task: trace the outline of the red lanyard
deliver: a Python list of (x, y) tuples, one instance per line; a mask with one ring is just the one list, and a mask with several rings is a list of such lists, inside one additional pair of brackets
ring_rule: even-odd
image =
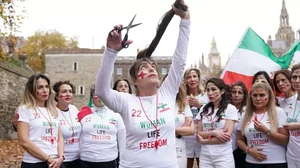
[(68, 110), (70, 119), (71, 125), (63, 113), (65, 112), (61, 111), (62, 114), (64, 118), (65, 119), (72, 130), (72, 140), (70, 141), (74, 142), (74, 138), (73, 137), (75, 136), (73, 122), (72, 121), (71, 112), (69, 111)]
[[(256, 121), (258, 121), (256, 112), (255, 114), (254, 119)], [(261, 117), (259, 121), (261, 121), (264, 117), (266, 112), (265, 112), (262, 117)]]
[(155, 143), (154, 145), (157, 150), (158, 148), (159, 143), (158, 140), (158, 96), (156, 92), (156, 119), (155, 123), (157, 124), (154, 124), (149, 118), (145, 111), (142, 103), (140, 97), (138, 97), (139, 99), (140, 104), (143, 111), (145, 115), (148, 120), (152, 125), (155, 129), (156, 133), (155, 138)]
[(49, 119), (48, 121), (48, 119), (40, 110), (38, 106), (37, 108), (38, 110), (47, 121), (50, 127), (51, 140), (50, 138), (50, 140), (53, 145), (54, 143), (54, 139), (52, 131), (53, 130), (52, 125), (52, 123), (51, 118), (47, 109), (46, 109)]

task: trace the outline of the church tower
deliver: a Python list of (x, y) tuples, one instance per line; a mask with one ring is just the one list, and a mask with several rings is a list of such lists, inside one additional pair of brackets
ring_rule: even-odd
[(212, 70), (210, 71), (217, 72), (221, 70), (221, 59), (220, 54), (217, 48), (215, 39), (214, 36), (212, 40), (210, 52), (208, 56), (208, 68)]
[(295, 34), (292, 28), (289, 24), (289, 16), (286, 7), (285, 0), (282, 0), (282, 7), (280, 17), (280, 25), (278, 29), (277, 34), (275, 36), (275, 40), (285, 40), (287, 45), (287, 48), (290, 48), (291, 46), (295, 41)]
[(280, 57), (288, 51), (288, 50), (295, 41), (295, 33), (290, 25), (289, 21), (289, 17), (285, 2), (285, 0), (282, 0), (282, 7), (279, 19), (280, 19), (279, 26), (279, 27), (275, 36), (275, 40), (272, 40), (270, 35), (267, 42), (268, 44), (271, 48), (274, 54), (278, 57)]

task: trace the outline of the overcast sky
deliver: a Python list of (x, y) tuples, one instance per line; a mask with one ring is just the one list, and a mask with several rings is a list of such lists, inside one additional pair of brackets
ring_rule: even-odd
[[(134, 43), (127, 49), (122, 50), (118, 55), (136, 55), (136, 48), (142, 49), (149, 45), (155, 35), (156, 28), (159, 21), (163, 14), (169, 10), (174, 0), (26, 0), (25, 4), (27, 9), (27, 17), (22, 28), (22, 35), (26, 37), (33, 35), (36, 30), (43, 29), (55, 29), (67, 36), (74, 36), (78, 37), (80, 47), (85, 48), (99, 48), (105, 44), (106, 36), (113, 26), (120, 23), (126, 26), (136, 13), (135, 23), (143, 22), (142, 25), (130, 30), (128, 38), (134, 40)], [(212, 38), (215, 37), (218, 49), (221, 54), (222, 60), (222, 64), (224, 65), (229, 56), (235, 49), (243, 34), (248, 26), (252, 27), (262, 38), (267, 39), (268, 35), (274, 37), (279, 26), (279, 17), (283, 0), (186, 0), (191, 12), (191, 21), (192, 21), (190, 42), (189, 46), (188, 65), (195, 62), (200, 58), (203, 52), (205, 56), (205, 63), (207, 63), (207, 56), (210, 49)], [(178, 35), (179, 17), (174, 17), (167, 29), (158, 47), (153, 55), (171, 56), (174, 51)], [(300, 15), (300, 0), (285, 0), (289, 15), (290, 20), (290, 24), (296, 32), (300, 27), (299, 17)]]

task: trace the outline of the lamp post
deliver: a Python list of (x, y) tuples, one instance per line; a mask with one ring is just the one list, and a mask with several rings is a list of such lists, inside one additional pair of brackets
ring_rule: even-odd
[(300, 41), (300, 28), (297, 32), (298, 36), (298, 41)]

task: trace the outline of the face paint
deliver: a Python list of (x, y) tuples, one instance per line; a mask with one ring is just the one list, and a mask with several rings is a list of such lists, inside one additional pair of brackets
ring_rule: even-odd
[(143, 71), (139, 73), (137, 77), (139, 78), (140, 77), (142, 79), (144, 79), (144, 76), (148, 73), (144, 73)]

